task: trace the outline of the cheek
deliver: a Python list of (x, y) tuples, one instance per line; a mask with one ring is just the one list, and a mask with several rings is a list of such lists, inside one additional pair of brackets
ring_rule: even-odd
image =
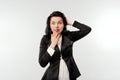
[(64, 27), (65, 26), (61, 27), (61, 33), (63, 31)]

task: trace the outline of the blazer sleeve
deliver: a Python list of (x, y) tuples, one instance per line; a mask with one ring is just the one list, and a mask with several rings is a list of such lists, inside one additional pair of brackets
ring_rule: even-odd
[(74, 27), (80, 30), (76, 31), (72, 31), (70, 32), (71, 40), (74, 42), (82, 38), (88, 34), (91, 30), (92, 29), (88, 26), (84, 24), (80, 23), (76, 21), (74, 21), (73, 26)]
[(43, 39), (42, 37), (40, 45), (39, 58), (39, 64), (43, 67), (45, 67), (47, 65), (51, 58), (50, 54), (47, 52), (48, 46), (48, 44), (46, 40), (47, 40), (45, 36), (43, 36)]

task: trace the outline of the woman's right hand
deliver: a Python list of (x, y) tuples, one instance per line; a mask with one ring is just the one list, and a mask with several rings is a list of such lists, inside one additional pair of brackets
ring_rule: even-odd
[(68, 25), (72, 26), (73, 24), (73, 22), (67, 19), (67, 25)]
[(51, 43), (50, 47), (53, 49), (54, 49), (58, 42), (60, 37), (61, 37), (61, 34), (59, 33), (55, 33), (57, 34), (51, 34)]

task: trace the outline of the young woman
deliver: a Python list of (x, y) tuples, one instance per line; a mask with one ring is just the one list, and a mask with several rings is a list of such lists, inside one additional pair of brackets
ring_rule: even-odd
[[(91, 30), (91, 28), (86, 25), (80, 23), (76, 21), (72, 22), (66, 19), (65, 15), (62, 12), (58, 11), (53, 11), (49, 16), (47, 20), (46, 34), (42, 37), (40, 45), (39, 62), (42, 67), (45, 67), (49, 62), (50, 64), (41, 80), (75, 80), (81, 75), (75, 62), (73, 56), (73, 50), (72, 52), (73, 43), (78, 40), (82, 38), (88, 34)], [(74, 27), (80, 30), (77, 31), (68, 31), (66, 28), (67, 25), (73, 26)]]

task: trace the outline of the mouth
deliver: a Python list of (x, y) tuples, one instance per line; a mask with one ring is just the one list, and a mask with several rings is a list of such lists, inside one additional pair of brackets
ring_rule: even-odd
[(55, 29), (56, 33), (57, 32), (61, 31), (59, 29)]

